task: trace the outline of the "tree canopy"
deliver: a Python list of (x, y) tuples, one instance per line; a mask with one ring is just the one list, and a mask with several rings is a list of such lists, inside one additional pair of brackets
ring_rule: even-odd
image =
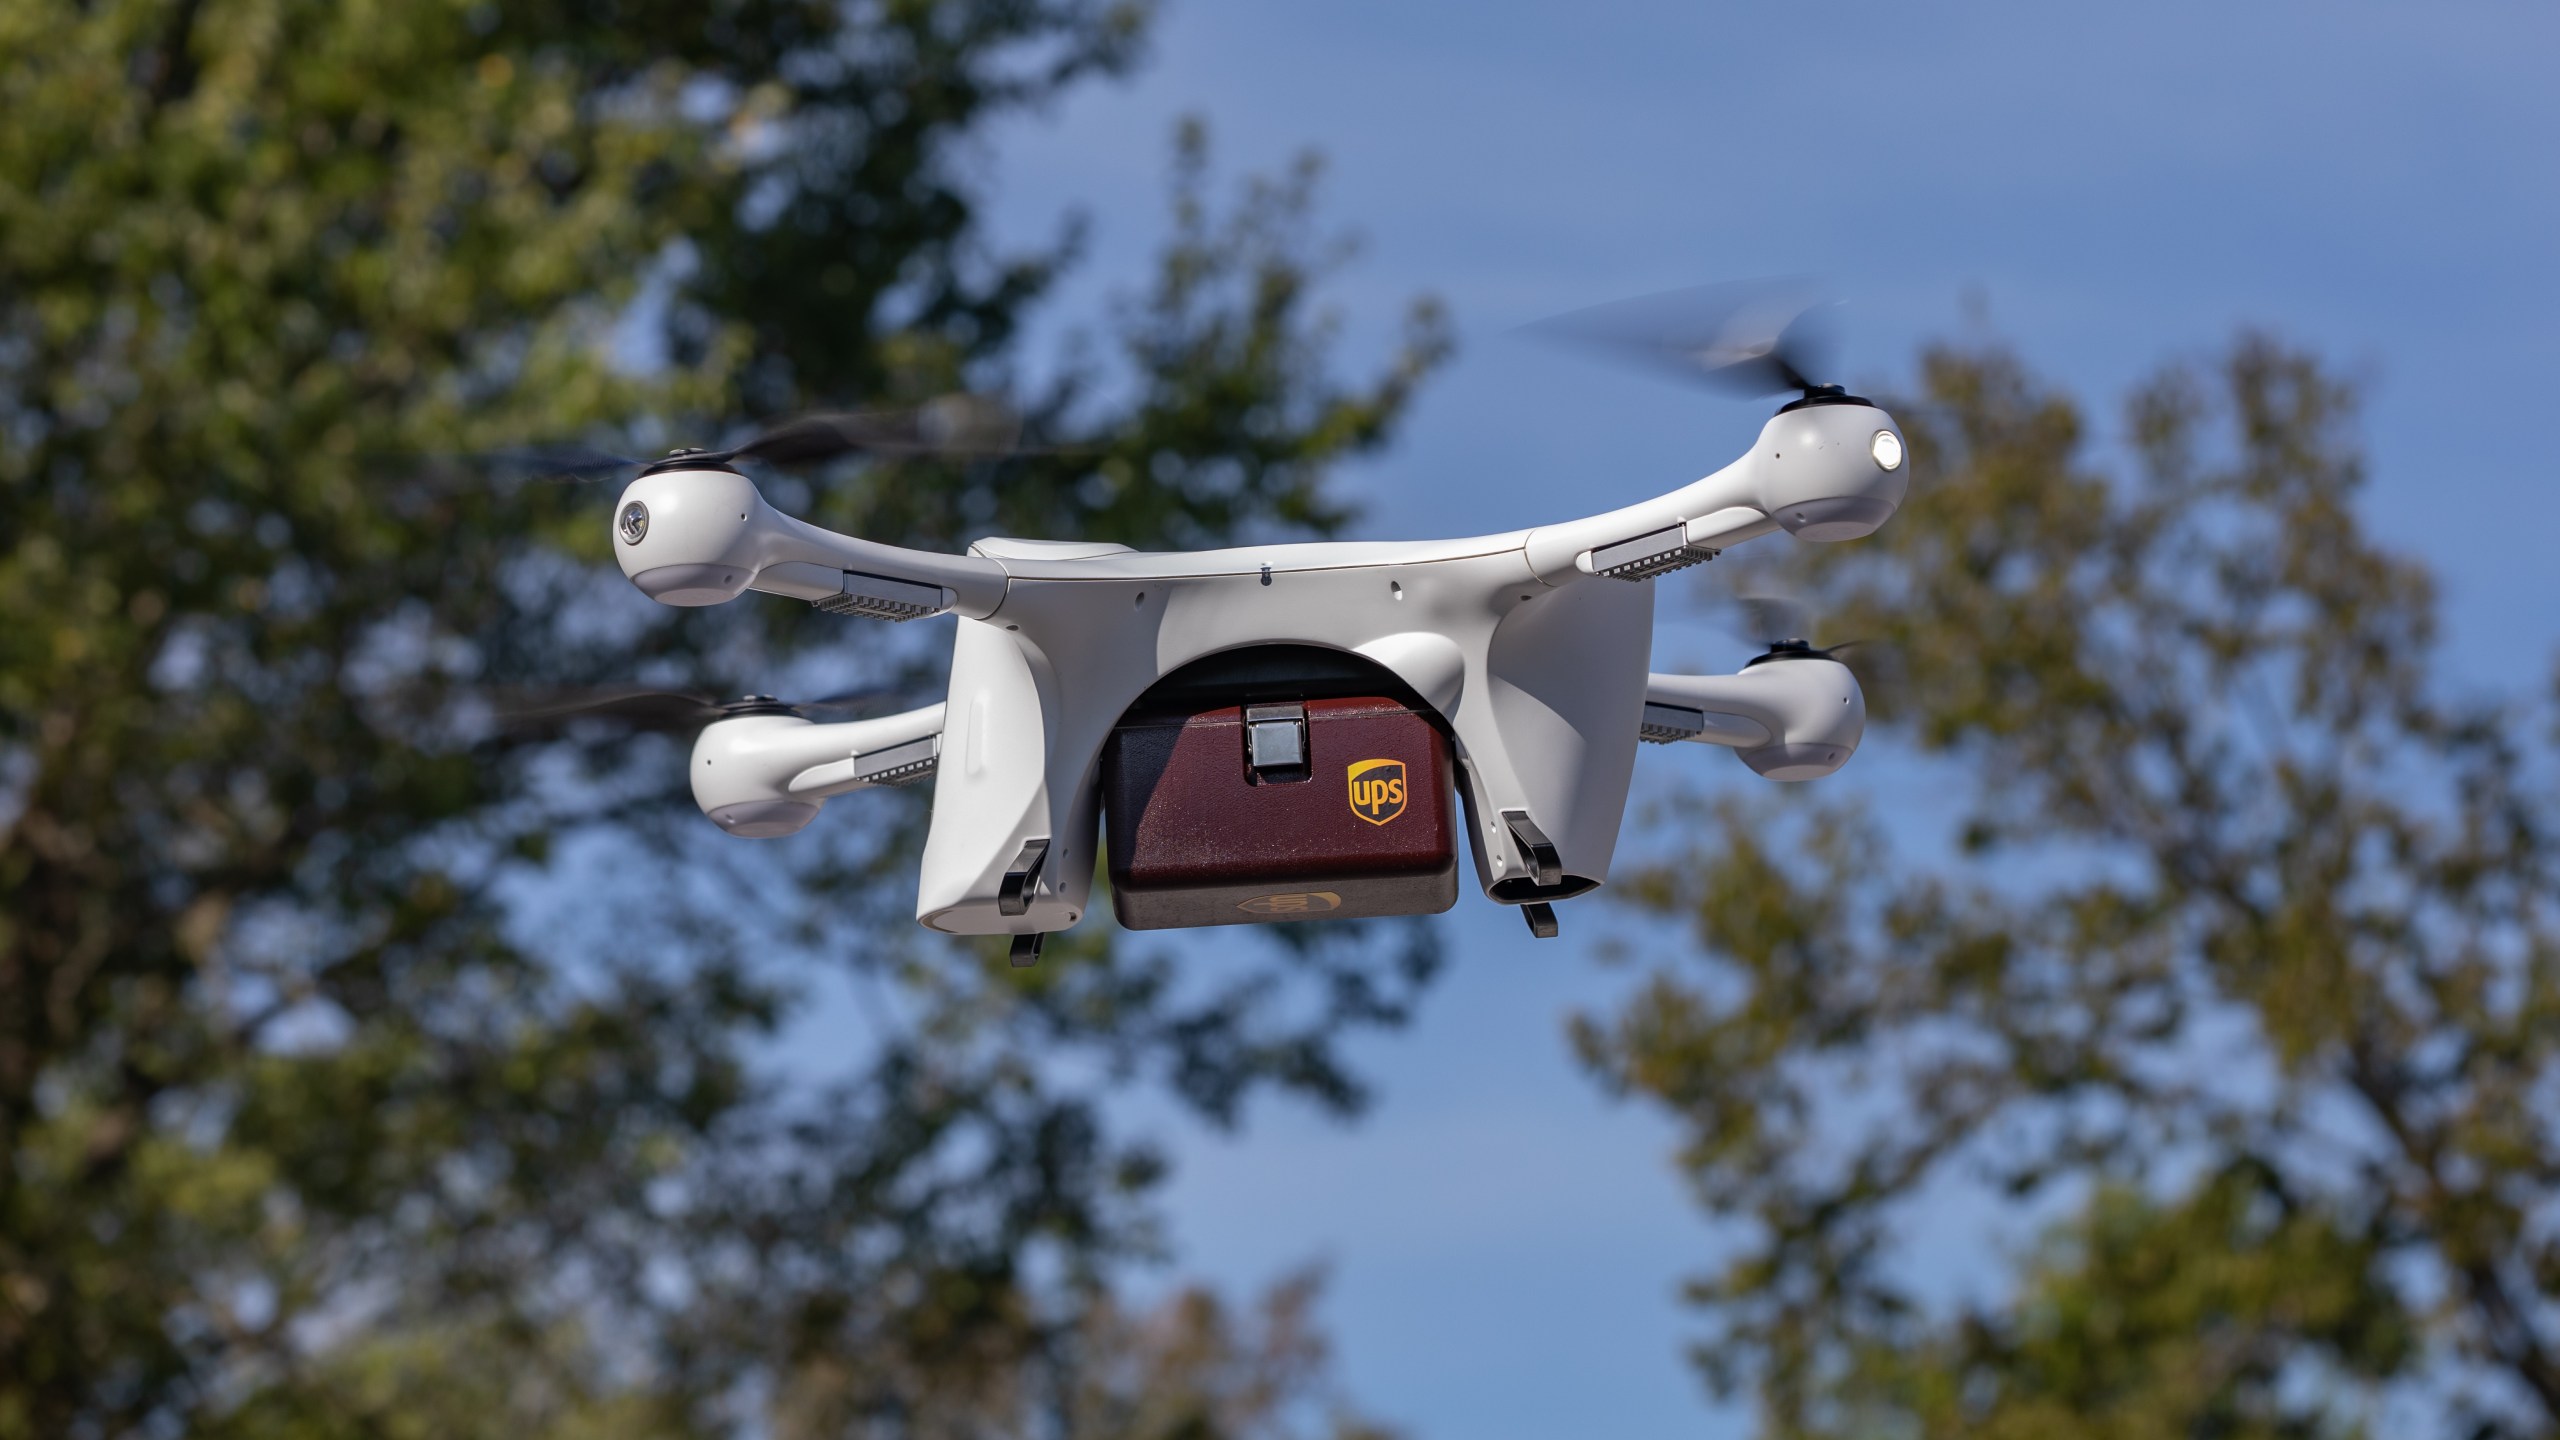
[[(520, 687), (612, 679), (768, 689), (790, 679), (929, 680), (931, 640), (762, 603), (677, 615), (632, 596), (604, 560), (608, 492), (541, 482), (471, 458), (533, 440), (706, 444), (779, 413), (973, 391), (1002, 396), (1059, 447), (998, 462), (895, 460), (772, 481), (835, 527), (926, 547), (1000, 530), (1164, 544), (1339, 525), (1328, 467), (1381, 445), (1446, 339), (1427, 303), (1380, 375), (1342, 379), (1314, 290), (1338, 250), (1310, 215), (1312, 168), (1226, 194), (1194, 129), (1178, 137), (1161, 262), (1098, 340), (1043, 371), (1019, 338), (1079, 237), (1014, 254), (991, 243), (970, 169), (988, 123), (1125, 71), (1141, 56), (1146, 8), (1087, 0), (662, 5), (0, 0), (0, 791), (0, 1435), (1071, 1434), (1169, 1384), (1211, 1397), (1110, 1433), (1279, 1434), (1321, 1388), (1291, 1297), (1266, 1336), (1193, 1304), (1141, 1325), (1109, 1293), (1117, 1265), (1154, 1247), (1142, 1200), (1162, 1161), (1104, 1125), (1100, 1096), (1142, 1077), (1225, 1119), (1258, 1087), (1357, 1104), (1336, 1037), (1401, 1018), (1432, 963), (1417, 933), (1374, 930), (1258, 950), (1183, 984), (1155, 953), (1087, 938), (1027, 976), (908, 924), (913, 796), (792, 850), (700, 847), (664, 740), (585, 731), (526, 737), (492, 726), (493, 699)], [(866, 1021), (814, 1079), (756, 1059), (823, 987), (851, 985)]]
[[(2306, 1436), (2353, 1432), (2542, 1436), (2560, 1425), (2560, 1355), (2547, 1308), (2560, 1260), (2548, 1222), (2560, 1157), (2546, 1102), (2560, 1067), (2560, 876), (2549, 714), (2540, 697), (2472, 693), (2445, 677), (2427, 572), (2368, 537), (2356, 514), (2364, 472), (2353, 390), (2307, 354), (2246, 334), (2213, 364), (2173, 365), (2132, 396), (2109, 463), (2079, 406), (2000, 348), (1938, 348), (1923, 358), (1921, 393), (1895, 403), (1915, 445), (1913, 498), (1873, 540), (1812, 551), (1800, 571), (1866, 674), (1875, 715), (1944, 836), (1821, 797), (1712, 807), (1714, 823), (1628, 887), (1645, 909), (1693, 933), (1696, 953), (1659, 969), (1624, 1008), (1578, 1022), (1579, 1047), (1607, 1083), (1663, 1106), (1682, 1127), (1681, 1165), (1735, 1247), (1690, 1293), (1713, 1321), (1697, 1355), (1714, 1381), (1755, 1395), (1770, 1436)], [(1920, 1273), (1972, 1246), (1982, 1283), (1957, 1288)], [(1988, 1217), (1969, 1241), (1949, 1215)]]

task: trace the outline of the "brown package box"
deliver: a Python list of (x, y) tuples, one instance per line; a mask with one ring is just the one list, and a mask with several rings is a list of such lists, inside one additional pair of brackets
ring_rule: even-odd
[(1238, 706), (1183, 712), (1133, 713), (1116, 728), (1104, 752), (1102, 783), (1109, 870), (1118, 922), (1133, 930), (1304, 919), (1435, 913), (1450, 909), (1457, 896), (1456, 839), (1451, 820), (1449, 744), (1427, 718), (1395, 699), (1360, 697), (1304, 701), (1303, 764), (1255, 766), (1249, 751), (1246, 711)]

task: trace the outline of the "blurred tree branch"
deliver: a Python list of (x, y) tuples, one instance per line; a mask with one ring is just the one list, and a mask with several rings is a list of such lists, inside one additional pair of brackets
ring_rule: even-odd
[[(1135, 64), (1148, 11), (1097, 0), (344, 7), (275, 0), (0, 8), (0, 642), (0, 1434), (793, 1434), (784, 1411), (823, 1391), (808, 1427), (876, 1434), (1061, 1433), (1120, 1268), (1154, 1249), (1144, 1199), (1163, 1162), (1103, 1124), (1111, 1087), (1156, 1079), (1222, 1121), (1272, 1086), (1347, 1109), (1360, 1098), (1339, 1038), (1405, 1017), (1435, 963), (1419, 931), (1377, 930), (1243, 954), (1209, 981), (1094, 936), (1027, 976), (906, 923), (913, 796), (795, 849), (701, 850), (664, 742), (594, 731), (495, 745), (486, 696), (510, 686), (616, 680), (726, 687), (829, 661), (930, 680), (919, 646), (778, 605), (679, 615), (640, 602), (603, 566), (602, 496), (431, 459), (540, 440), (699, 441), (784, 411), (992, 391), (1047, 424), (1063, 452), (990, 462), (896, 461), (789, 478), (827, 523), (907, 544), (951, 545), (994, 527), (1162, 544), (1340, 524), (1326, 473), (1380, 445), (1447, 341), (1427, 303), (1379, 378), (1339, 379), (1315, 288), (1338, 249), (1313, 234), (1307, 174), (1214, 205), (1196, 130), (1177, 145), (1178, 209), (1159, 278), (1117, 321), (1118, 359), (1074, 355), (1050, 391), (1018, 394), (1023, 324), (1076, 251), (995, 252), (966, 163), (986, 125)], [(834, 972), (893, 999), (880, 1031), (843, 1047), (824, 1086), (775, 1077), (763, 1050)], [(1273, 1433), (1240, 1394), (1217, 1399), (1233, 1434)]]
[[(2126, 480), (2092, 466), (2079, 411), (1999, 350), (1929, 352), (1913, 425), (1918, 482), (1911, 505), (1870, 543), (1816, 550), (1811, 579), (1842, 628), (1884, 642), (1860, 657), (1878, 718), (1916, 742), (1925, 783), (1943, 795), (1955, 852), (1944, 865), (1905, 855), (1854, 809), (1726, 804), (1710, 839), (1641, 879), (1641, 904), (1694, 930), (1699, 955), (1662, 972), (1618, 1015), (1580, 1020), (1576, 1040), (1598, 1074), (1679, 1116), (1697, 1194), (1741, 1236), (1738, 1257), (1695, 1288), (1717, 1325), (1700, 1358), (1720, 1385), (1756, 1387), (1770, 1434), (2310, 1435), (2367, 1425), (2424, 1378), (2457, 1434), (2548, 1435), (2560, 1421), (2547, 1295), (2560, 1265), (2547, 1225), (2560, 1149), (2536, 1102), (2560, 1071), (2560, 832), (2553, 828), (2547, 719), (2526, 699), (2460, 697), (2438, 676), (2431, 579), (2362, 533), (2353, 394), (2306, 354), (2245, 334), (2214, 367), (2167, 370), (2128, 406)], [(2060, 1228), (2006, 1300), (1933, 1306), (1898, 1260), (1921, 1194), (1953, 1186)]]

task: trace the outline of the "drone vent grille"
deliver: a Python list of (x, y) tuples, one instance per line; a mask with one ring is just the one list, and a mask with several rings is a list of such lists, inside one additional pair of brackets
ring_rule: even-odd
[(1703, 712), (1680, 707), (1646, 703), (1639, 731), (1640, 739), (1649, 742), (1666, 744), (1690, 739), (1704, 733), (1706, 726)]
[(877, 785), (902, 785), (916, 782), (934, 773), (938, 765), (939, 736), (929, 736), (856, 758), (856, 772), (859, 779)]
[(893, 621), (902, 621), (936, 614), (946, 607), (945, 593), (940, 587), (920, 585), (856, 572), (844, 572), (842, 593), (813, 602), (814, 607), (826, 613), (857, 615)]
[(1689, 543), (1684, 525), (1679, 525), (1590, 551), (1590, 570), (1595, 575), (1635, 582), (1679, 570), (1710, 560), (1718, 553), (1714, 548)]
[(1705, 562), (1714, 556), (1714, 551), (1681, 551), (1654, 558), (1648, 561), (1598, 572), (1610, 578), (1638, 581), (1677, 571)]

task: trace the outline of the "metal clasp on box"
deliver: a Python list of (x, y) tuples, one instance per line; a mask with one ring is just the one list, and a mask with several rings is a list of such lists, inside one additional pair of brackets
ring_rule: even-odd
[(1244, 710), (1247, 765), (1258, 781), (1289, 781), (1308, 777), (1310, 758), (1305, 705), (1298, 703), (1250, 705)]

